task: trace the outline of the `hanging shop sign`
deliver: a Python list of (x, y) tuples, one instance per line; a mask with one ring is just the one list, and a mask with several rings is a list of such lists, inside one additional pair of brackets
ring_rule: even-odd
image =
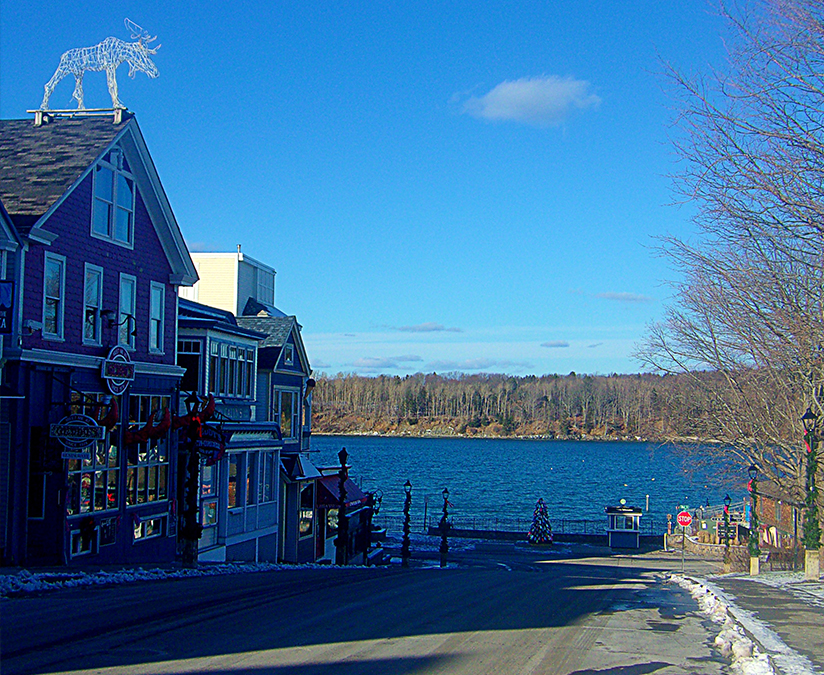
[(12, 322), (14, 291), (14, 283), (11, 281), (0, 281), (0, 335), (9, 335), (12, 331)]
[(86, 415), (80, 414), (73, 414), (65, 417), (55, 424), (50, 424), (50, 437), (55, 438), (65, 449), (62, 454), (62, 459), (91, 459), (91, 452), (89, 448), (96, 442), (104, 439), (106, 431), (105, 427), (98, 425), (94, 419)]
[(102, 378), (106, 381), (110, 392), (116, 396), (123, 394), (126, 390), (131, 382), (135, 379), (135, 366), (130, 357), (128, 350), (122, 345), (117, 345), (111, 349), (108, 356), (104, 361), (102, 365)]
[(225, 455), (226, 441), (226, 435), (217, 427), (208, 426), (204, 424), (201, 428), (201, 435), (195, 442), (195, 449), (200, 455), (206, 466), (210, 466), (216, 464)]

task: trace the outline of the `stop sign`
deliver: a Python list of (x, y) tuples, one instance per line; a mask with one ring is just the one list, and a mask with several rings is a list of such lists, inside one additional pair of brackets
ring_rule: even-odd
[(678, 524), (683, 527), (687, 527), (691, 525), (693, 519), (692, 518), (691, 514), (685, 511), (680, 511), (677, 515), (676, 519)]

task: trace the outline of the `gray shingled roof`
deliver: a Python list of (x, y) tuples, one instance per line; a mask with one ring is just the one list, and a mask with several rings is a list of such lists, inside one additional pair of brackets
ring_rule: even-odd
[(287, 341), (293, 327), (297, 324), (296, 316), (278, 317), (245, 317), (239, 316), (237, 320), (238, 325), (268, 335), (265, 339), (259, 343), (259, 348), (272, 347), (282, 347)]
[(13, 221), (24, 232), (61, 197), (125, 127), (126, 122), (118, 125), (112, 124), (112, 116), (59, 119), (35, 128), (33, 120), (0, 120), (0, 197)]

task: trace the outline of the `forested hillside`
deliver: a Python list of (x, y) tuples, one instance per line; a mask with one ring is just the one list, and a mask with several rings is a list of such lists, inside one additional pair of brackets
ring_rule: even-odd
[(634, 375), (580, 376), (572, 373), (565, 376), (560, 375), (516, 377), (492, 374), (472, 375), (460, 374), (362, 377), (356, 375), (320, 376), (313, 397), (313, 432), (318, 433), (368, 433), (418, 435), (512, 436), (538, 436), (554, 438), (660, 439), (676, 437), (701, 437), (707, 417), (713, 413), (705, 395), (700, 392), (683, 376)]

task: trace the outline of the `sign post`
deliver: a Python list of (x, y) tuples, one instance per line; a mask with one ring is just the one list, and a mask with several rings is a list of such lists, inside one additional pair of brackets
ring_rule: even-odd
[(680, 511), (677, 515), (676, 519), (678, 524), (682, 529), (682, 574), (684, 574), (685, 568), (685, 551), (686, 529), (692, 522), (692, 517), (690, 513), (686, 511)]

